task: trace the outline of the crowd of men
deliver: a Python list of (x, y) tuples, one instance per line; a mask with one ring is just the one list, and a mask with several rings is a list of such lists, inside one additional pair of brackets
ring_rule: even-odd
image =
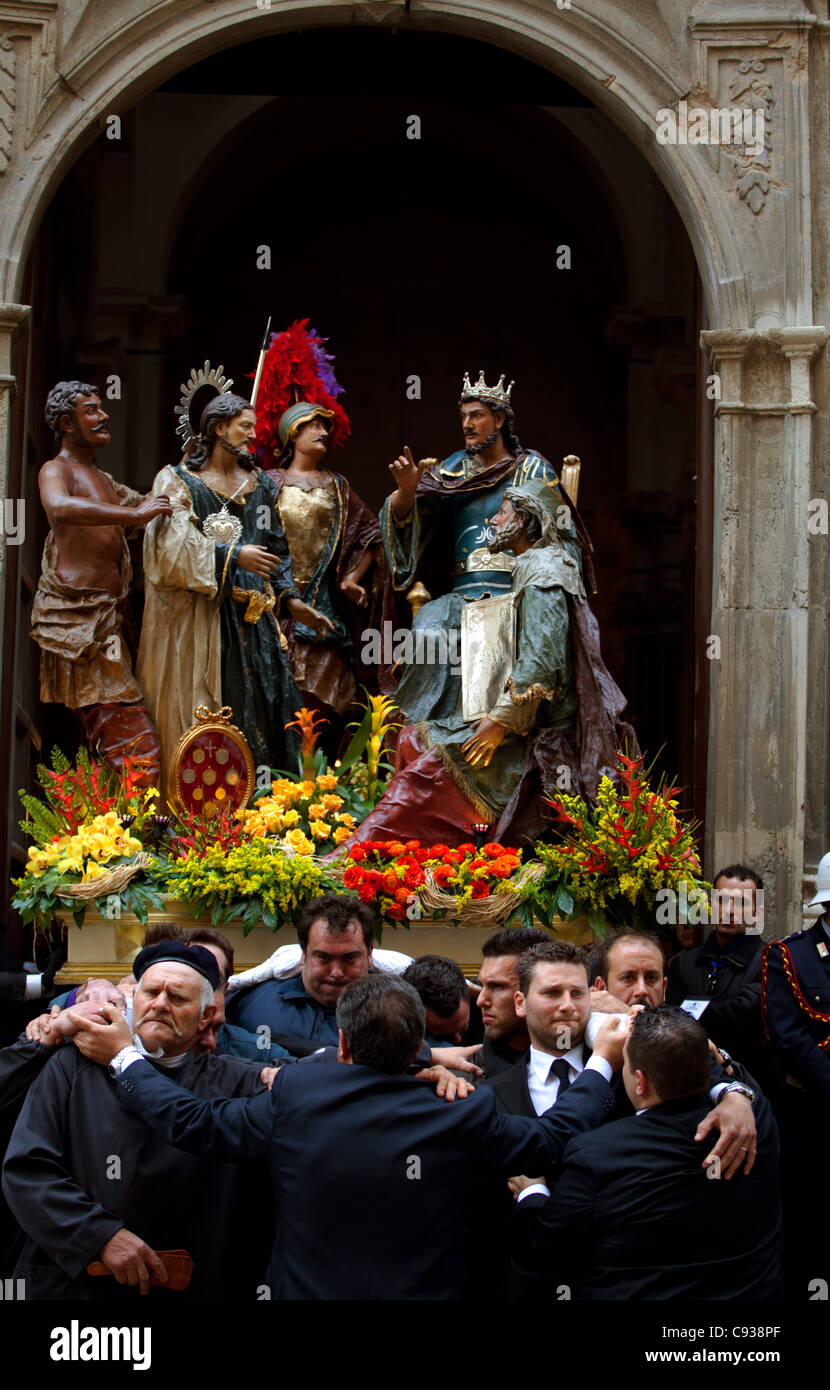
[(373, 914), (356, 898), (328, 894), (308, 905), (297, 926), (298, 952), (263, 981), (234, 975), (233, 948), (219, 931), (155, 927), (124, 981), (89, 981), (28, 1023), (27, 1035), (0, 1051), (0, 1138), (4, 1143), (1, 1275), (24, 1279), (27, 1299), (132, 1299), (152, 1288), (154, 1298), (392, 1299), (473, 1297), (482, 1286), (509, 1299), (806, 1299), (815, 1279), (828, 1279), (827, 1222), (806, 1208), (804, 1173), (819, 1171), (830, 1092), (830, 855), (815, 904), (823, 914), (806, 932), (763, 946), (758, 874), (738, 864), (719, 873), (711, 934), (667, 960), (657, 935), (629, 928), (610, 935), (589, 954), (541, 929), (506, 928), (489, 937), (473, 982), (454, 961), (432, 954), (410, 961), (374, 949)]

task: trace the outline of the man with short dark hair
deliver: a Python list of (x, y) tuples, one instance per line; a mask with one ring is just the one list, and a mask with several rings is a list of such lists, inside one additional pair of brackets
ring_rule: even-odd
[(515, 995), (519, 988), (518, 966), (521, 954), (530, 947), (546, 943), (551, 940), (550, 934), (537, 928), (506, 928), (489, 937), (482, 948), (482, 963), (478, 976), (479, 990), (476, 1001), (481, 1013), (485, 1039), (481, 1048), (472, 1058), (484, 1071), (485, 1077), (490, 1078), (511, 1067), (520, 1059), (524, 1059), (531, 1043), (525, 1019), (518, 1016), (515, 1007)]
[(709, 1055), (706, 1032), (683, 1010), (661, 1006), (645, 1009), (633, 1018), (624, 1048), (623, 1082), (636, 1114), (603, 1126), (601, 1134), (586, 1134), (570, 1142), (552, 1197), (544, 1186), (516, 1178), (511, 1185), (521, 1194), (516, 1219), (516, 1255), (524, 1267), (543, 1270), (547, 1277), (567, 1282), (572, 1299), (771, 1299), (780, 1297), (780, 1219), (777, 1132), (768, 1103), (761, 1094), (755, 1100), (759, 1152), (752, 1171), (727, 1187), (718, 1167), (701, 1169), (696, 1134), (708, 1110)]
[[(600, 1122), (613, 1102), (608, 1084), (594, 1071), (579, 1078), (553, 1114), (538, 1120), (497, 1115), (487, 1087), (450, 1106), (436, 1099), (430, 1087), (406, 1074), (423, 1033), (425, 1010), (414, 988), (398, 978), (380, 974), (356, 980), (343, 989), (337, 1007), (340, 1066), (282, 1067), (266, 1097), (247, 1103), (204, 1103), (159, 1078), (133, 1048), (117, 1020), (109, 1028), (89, 1024), (80, 1043), (100, 1063), (116, 1057), (121, 1103), (177, 1148), (228, 1161), (263, 1156), (268, 1162), (280, 1215), (269, 1273), (271, 1299), (342, 1299), (453, 1298), (463, 1296), (465, 1199), (478, 1175), (490, 1168), (546, 1168), (558, 1162), (567, 1139)], [(608, 1068), (620, 1064), (622, 1033), (618, 1020), (607, 1021), (594, 1046)]]
[(461, 967), (453, 960), (433, 953), (416, 958), (405, 970), (402, 977), (416, 989), (425, 1007), (425, 1040), (430, 1046), (462, 1045), (470, 1026), (470, 989)]
[(270, 1035), (293, 1052), (314, 1050), (293, 1046), (294, 1040), (319, 1045), (335, 1043), (339, 1040), (335, 1012), (340, 994), (350, 981), (366, 976), (371, 969), (374, 940), (374, 917), (370, 908), (358, 898), (339, 894), (326, 894), (307, 903), (296, 929), (301, 950), (301, 974), (282, 980), (266, 981), (234, 996), (228, 1007), (229, 1019), (255, 1034), (264, 1027), (270, 1031)]
[[(570, 942), (548, 940), (524, 952), (518, 962), (518, 989), (515, 996), (516, 1015), (525, 1021), (531, 1042), (525, 1061), (487, 1081), (496, 1095), (496, 1109), (507, 1114), (541, 1114), (552, 1106), (582, 1071), (590, 1055), (582, 1042), (591, 1012), (591, 999), (585, 953)], [(613, 1077), (603, 1069), (604, 1078), (610, 1083)]]
[(761, 998), (761, 936), (763, 881), (754, 870), (739, 863), (720, 869), (713, 881), (712, 930), (702, 946), (681, 952), (669, 964), (666, 997), (668, 1003), (680, 1005), (687, 1001), (697, 1001), (703, 1008), (695, 1014), (714, 1043), (757, 1071), (762, 1037)]

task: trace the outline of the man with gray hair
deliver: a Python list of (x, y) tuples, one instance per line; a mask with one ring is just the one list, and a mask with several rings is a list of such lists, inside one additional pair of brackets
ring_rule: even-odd
[[(79, 1045), (98, 1062), (116, 1061), (119, 1100), (167, 1142), (187, 1152), (224, 1160), (263, 1157), (269, 1165), (279, 1216), (268, 1279), (272, 1299), (442, 1299), (463, 1297), (465, 1282), (465, 1221), (471, 1185), (487, 1169), (538, 1171), (557, 1164), (569, 1138), (602, 1122), (613, 1105), (612, 1089), (598, 1072), (598, 1061), (589, 1065), (550, 1114), (537, 1119), (498, 1115), (488, 1087), (450, 1105), (438, 1100), (430, 1085), (406, 1074), (424, 1037), (425, 1009), (414, 988), (391, 975), (367, 975), (344, 988), (337, 1004), (339, 1066), (284, 1067), (277, 1074), (269, 1094), (249, 1101), (206, 1101), (190, 1096), (152, 1068), (130, 1044), (128, 1032), (118, 1019), (108, 1028), (88, 1022)], [(594, 1056), (612, 1069), (620, 1064), (624, 1023), (609, 1017), (595, 1039)]]
[[(137, 1285), (146, 1294), (152, 1276), (164, 1282), (166, 1273), (159, 1250), (185, 1249), (195, 1261), (190, 1292), (198, 1298), (237, 1294), (247, 1278), (252, 1297), (270, 1245), (268, 1191), (249, 1163), (238, 1169), (172, 1150), (117, 1104), (114, 1079), (104, 1069), (90, 1064), (72, 1044), (54, 1048), (29, 1093), (9, 1143), (3, 1175), (4, 1195), (26, 1238), (14, 1275), (26, 1281), (26, 1299), (111, 1298), (123, 1292), (116, 1285)], [(114, 1005), (103, 1005), (101, 1028), (109, 1033), (106, 1017), (118, 1017), (130, 1046), (138, 1047), (151, 1068), (167, 1075), (179, 1090), (202, 1096), (253, 1096), (265, 1090), (257, 1064), (226, 1056), (195, 1056), (191, 1047), (211, 1010), (219, 978), (217, 959), (205, 947), (168, 939), (141, 951), (133, 964), (136, 981), (132, 1030)], [(86, 1268), (96, 1262), (116, 1278), (91, 1277)], [(255, 1192), (260, 1205), (253, 1221)], [(240, 1207), (251, 1203), (248, 1219)]]
[(51, 527), (44, 546), (41, 575), (31, 614), (31, 635), (41, 649), (40, 697), (43, 702), (60, 703), (75, 711), (81, 721), (90, 749), (119, 771), (127, 754), (142, 759), (144, 785), (158, 782), (160, 758), (158, 735), (133, 672), (125, 631), (131, 568), (124, 527), (139, 528), (172, 510), (167, 495), (145, 497), (101, 470), (94, 461), (96, 451), (110, 442), (108, 419), (97, 386), (79, 381), (61, 381), (49, 392), (44, 413), (59, 450), (39, 471), (40, 498)]

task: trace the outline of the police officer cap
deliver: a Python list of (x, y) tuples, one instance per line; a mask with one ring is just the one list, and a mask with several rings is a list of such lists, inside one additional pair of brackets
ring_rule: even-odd
[(134, 977), (139, 981), (148, 967), (164, 962), (172, 962), (189, 966), (195, 970), (208, 980), (215, 991), (218, 987), (220, 978), (218, 963), (215, 957), (208, 949), (198, 944), (188, 945), (179, 939), (162, 941), (141, 950), (135, 959), (133, 966)]

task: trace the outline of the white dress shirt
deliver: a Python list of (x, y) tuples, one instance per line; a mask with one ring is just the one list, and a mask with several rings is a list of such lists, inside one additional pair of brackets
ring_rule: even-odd
[[(528, 1064), (528, 1083), (531, 1100), (537, 1115), (541, 1115), (557, 1101), (560, 1087), (558, 1076), (549, 1077), (552, 1063), (556, 1060), (556, 1056), (542, 1051), (531, 1045)], [(561, 1054), (563, 1060), (568, 1064), (570, 1081), (574, 1081), (584, 1069), (597, 1070), (609, 1084), (613, 1073), (610, 1064), (603, 1058), (591, 1056), (585, 1064), (583, 1043), (581, 1042), (565, 1054)]]

